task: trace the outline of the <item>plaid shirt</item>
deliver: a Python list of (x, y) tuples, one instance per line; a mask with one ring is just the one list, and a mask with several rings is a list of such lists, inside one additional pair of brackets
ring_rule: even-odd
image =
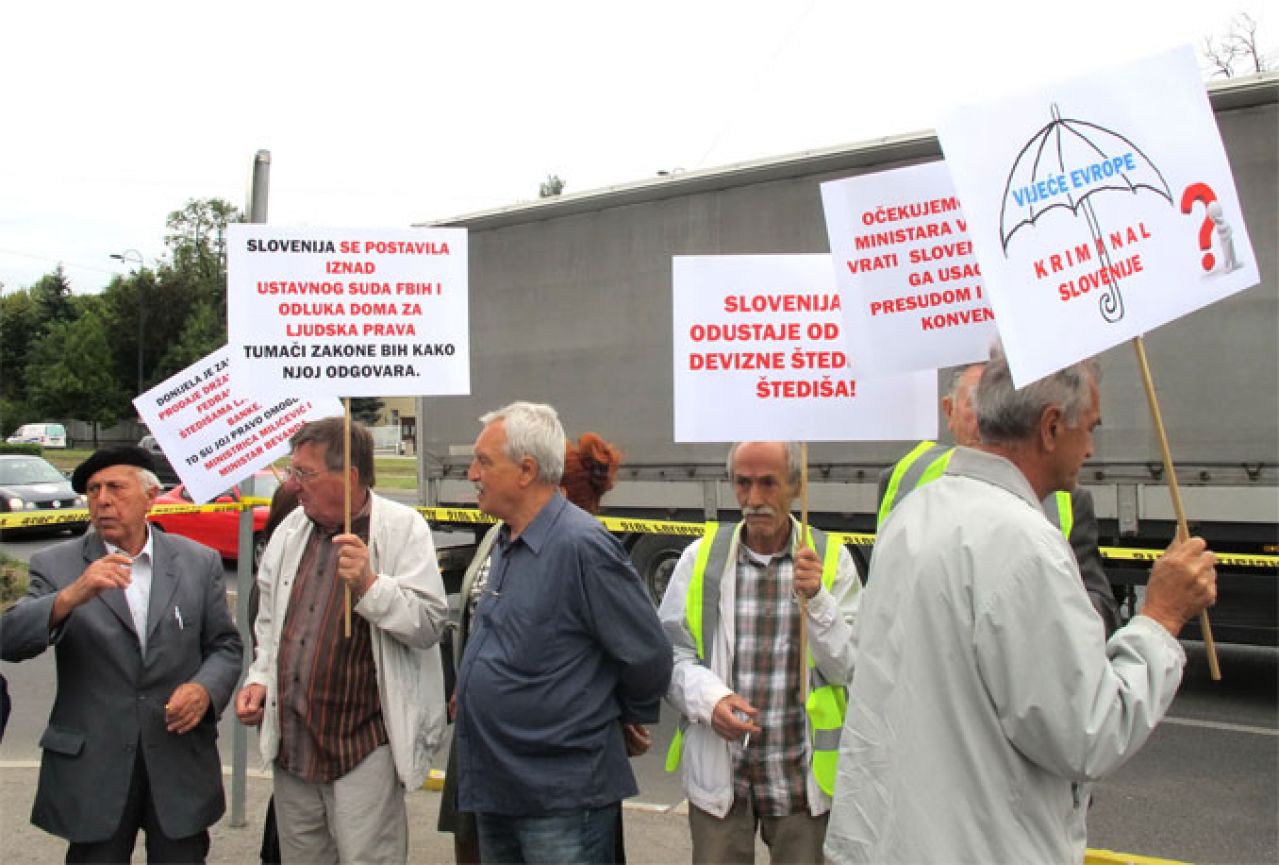
[(758, 816), (783, 816), (807, 811), (806, 723), (800, 676), (801, 660), (799, 650), (800, 605), (793, 589), (793, 557), (790, 551), (773, 556), (766, 567), (742, 544), (739, 545), (736, 572), (735, 646), (733, 677), (735, 691), (760, 711), (756, 721), (762, 732), (751, 736), (747, 748), (733, 748), (734, 797), (737, 802), (753, 801)]
[[(276, 765), (311, 783), (329, 783), (345, 775), (388, 740), (381, 711), (369, 623), (361, 616), (352, 614), (352, 637), (344, 637), (345, 586), (336, 576), (337, 560), (331, 539), (343, 529), (314, 525), (295, 577), (280, 642), (278, 677), (281, 741)], [(371, 498), (352, 520), (352, 531), (368, 544)]]

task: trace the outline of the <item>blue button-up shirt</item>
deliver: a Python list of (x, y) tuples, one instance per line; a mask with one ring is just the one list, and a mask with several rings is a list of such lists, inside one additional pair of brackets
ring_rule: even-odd
[(459, 674), (455, 745), (458, 749), (460, 811), (536, 817), (610, 805), (638, 792), (625, 750), (621, 722), (654, 722), (671, 675), (672, 654), (652, 604), (623, 548), (595, 519), (557, 494), (514, 541), (504, 527), (493, 549), (488, 583), (478, 605)]

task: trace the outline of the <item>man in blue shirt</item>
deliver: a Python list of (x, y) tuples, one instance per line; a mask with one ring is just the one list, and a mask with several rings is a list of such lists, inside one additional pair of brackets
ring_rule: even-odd
[(622, 723), (654, 723), (671, 675), (672, 657), (654, 608), (623, 548), (593, 517), (565, 500), (559, 489), (566, 438), (553, 407), (520, 402), (483, 416), (468, 477), (477, 487), (479, 509), (505, 522), (492, 551), (488, 582), (479, 603), (459, 673), (457, 726), (454, 747), (458, 748), (459, 810), (476, 813), (482, 861), (489, 863), (525, 862), (612, 863), (615, 827), (621, 800), (639, 792), (628, 762)]

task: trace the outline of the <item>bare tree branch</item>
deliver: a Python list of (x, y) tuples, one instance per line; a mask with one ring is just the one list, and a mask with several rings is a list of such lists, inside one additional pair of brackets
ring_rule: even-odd
[(1240, 67), (1244, 70), (1243, 74), (1265, 72), (1268, 66), (1265, 56), (1258, 47), (1257, 36), (1257, 22), (1248, 13), (1240, 13), (1232, 20), (1229, 32), (1219, 40), (1209, 37), (1205, 37), (1202, 53), (1211, 68), (1213, 76), (1230, 77), (1240, 73)]

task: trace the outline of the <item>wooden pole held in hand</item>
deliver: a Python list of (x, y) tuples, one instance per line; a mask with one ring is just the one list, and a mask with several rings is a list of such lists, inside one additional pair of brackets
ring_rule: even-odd
[[(352, 530), (352, 495), (350, 475), (351, 459), (351, 410), (349, 397), (344, 397), (344, 443), (343, 466), (344, 490), (344, 533), (349, 534)], [(350, 638), (352, 633), (352, 594), (349, 584), (345, 586), (344, 599), (344, 638)]]
[[(1172, 504), (1177, 521), (1177, 540), (1182, 541), (1189, 537), (1188, 521), (1186, 516), (1174, 465), (1145, 350), (1143, 337), (1137, 335), (1133, 341), (1150, 410), (1159, 441)], [(1220, 681), (1221, 673), (1207, 610), (1202, 610), (1198, 616), (1212, 681)]]
[[(807, 545), (809, 529), (808, 462), (808, 442), (800, 442), (801, 480), (801, 535), (796, 550)], [(800, 595), (800, 677), (802, 701), (806, 705), (808, 693), (807, 659), (808, 653), (808, 630), (807, 626), (808, 598)]]

